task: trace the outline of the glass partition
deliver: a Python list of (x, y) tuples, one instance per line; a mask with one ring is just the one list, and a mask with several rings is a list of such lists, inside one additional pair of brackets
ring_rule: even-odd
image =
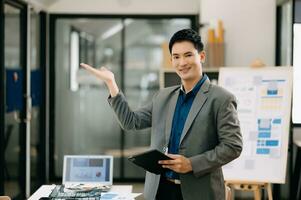
[(54, 151), (55, 177), (61, 177), (62, 171), (63, 156), (73, 154), (105, 154), (114, 156), (114, 178), (120, 180), (125, 179), (136, 179), (143, 180), (145, 172), (128, 161), (127, 156), (146, 150), (150, 144), (150, 130), (123, 132), (107, 101), (108, 91), (105, 85), (87, 72), (79, 67), (79, 63), (85, 62), (97, 68), (103, 66), (112, 70), (120, 88), (124, 93), (131, 107), (135, 109), (150, 102), (152, 97), (159, 89), (159, 73), (169, 59), (168, 42), (173, 33), (180, 29), (193, 27), (193, 21), (191, 17), (150, 18), (127, 18), (114, 16), (114, 18), (64, 17), (55, 20), (55, 51), (51, 51), (55, 54), (55, 59), (54, 118)]
[[(55, 170), (56, 176), (61, 176), (63, 159), (63, 155), (82, 154), (108, 154), (108, 151), (114, 152), (116, 155), (120, 155), (120, 145), (121, 141), (120, 134), (121, 130), (116, 119), (107, 102), (108, 93), (106, 86), (95, 78), (79, 67), (79, 62), (85, 62), (96, 67), (105, 66), (109, 68), (115, 73), (118, 84), (120, 84), (121, 70), (120, 66), (121, 52), (121, 32), (117, 31), (109, 34), (109, 31), (121, 24), (121, 20), (115, 19), (92, 19), (78, 18), (76, 19), (59, 19), (56, 24), (56, 50), (55, 55), (56, 61), (55, 76), (56, 78), (55, 97)], [(114, 176), (119, 177), (119, 164), (120, 160), (115, 155), (114, 166)], [(73, 73), (72, 80), (78, 87), (70, 89), (70, 73)], [(78, 34), (74, 37), (75, 29)]]
[(42, 76), (43, 78), (43, 72), (40, 61), (40, 15), (35, 11), (31, 8), (30, 33), (31, 31), (30, 42), (30, 54), (31, 86), (31, 91), (32, 107), (31, 111), (30, 132), (30, 136), (31, 140), (30, 144), (31, 154), (31, 166), (30, 170), (31, 178), (31, 191), (33, 192), (37, 190), (43, 183), (43, 176), (45, 172), (42, 171), (42, 166), (46, 164), (42, 162), (41, 157), (43, 147), (42, 142), (40, 136), (45, 134), (45, 132), (41, 126), (43, 118), (41, 114), (42, 107), (46, 105), (43, 104), (43, 95), (44, 87)]
[(7, 4), (4, 5), (5, 19), (4, 24), (5, 34), (4, 53), (5, 61), (6, 83), (6, 103), (5, 126), (5, 141), (4, 145), (5, 157), (4, 163), (5, 177), (5, 186), (4, 191), (12, 198), (25, 193), (23, 184), (24, 176), (22, 169), (22, 162), (19, 161), (22, 154), (22, 147), (25, 142), (24, 137), (21, 135), (26, 133), (21, 128), (21, 123), (23, 104), (23, 95), (24, 65), (22, 67), (20, 46), (21, 47), (20, 35), (21, 37), (20, 22), (21, 11), (18, 9)]

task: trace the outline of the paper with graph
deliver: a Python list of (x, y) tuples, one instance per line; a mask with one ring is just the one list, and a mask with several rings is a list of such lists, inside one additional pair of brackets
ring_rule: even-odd
[(285, 183), (288, 144), (291, 110), (292, 78), (292, 67), (266, 67), (258, 69), (254, 69), (247, 67), (220, 68), (219, 79), (219, 85), (225, 88), (231, 92), (237, 97), (238, 103), (238, 114), (241, 125), (241, 129), (244, 143), (242, 153), (240, 157), (234, 161), (224, 166), (223, 169), (225, 180), (258, 182)]

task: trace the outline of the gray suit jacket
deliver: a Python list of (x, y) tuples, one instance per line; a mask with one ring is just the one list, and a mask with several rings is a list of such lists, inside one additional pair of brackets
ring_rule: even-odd
[[(239, 156), (242, 150), (242, 139), (236, 109), (237, 104), (234, 96), (223, 88), (211, 84), (208, 78), (201, 87), (195, 98), (185, 124), (180, 141), (179, 154), (183, 155), (191, 160), (193, 171), (185, 174), (180, 174), (181, 186), (182, 193), (184, 200), (195, 200), (199, 199), (206, 200), (221, 200), (225, 199), (225, 194), (224, 181), (221, 166), (231, 161)], [(136, 111), (131, 110), (122, 92), (115, 97), (108, 100), (111, 106), (115, 112), (122, 127), (127, 130), (140, 129), (151, 127), (151, 149), (157, 149), (163, 152), (163, 148), (168, 145), (174, 112), (178, 96), (179, 96), (180, 86), (174, 86), (162, 90), (155, 95), (150, 104)], [(154, 200), (158, 187), (160, 176), (147, 172), (145, 182), (144, 195), (147, 200)]]

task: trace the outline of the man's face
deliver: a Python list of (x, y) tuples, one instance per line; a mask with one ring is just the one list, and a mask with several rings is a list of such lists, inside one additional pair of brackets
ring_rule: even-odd
[(182, 42), (177, 42), (173, 44), (171, 58), (173, 67), (175, 68), (176, 72), (181, 79), (181, 80), (186, 81), (195, 81), (199, 79), (201, 74), (202, 74), (202, 66), (201, 62), (203, 62), (205, 58), (205, 54), (202, 50), (199, 54), (196, 48), (194, 46), (192, 42), (186, 41), (180, 41)]

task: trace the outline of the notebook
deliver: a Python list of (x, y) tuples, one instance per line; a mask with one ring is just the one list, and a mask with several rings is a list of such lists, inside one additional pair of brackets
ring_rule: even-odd
[(109, 188), (113, 183), (113, 157), (106, 155), (64, 155), (63, 172), (63, 184), (66, 188), (79, 187), (79, 186), (86, 187), (105, 187)]

